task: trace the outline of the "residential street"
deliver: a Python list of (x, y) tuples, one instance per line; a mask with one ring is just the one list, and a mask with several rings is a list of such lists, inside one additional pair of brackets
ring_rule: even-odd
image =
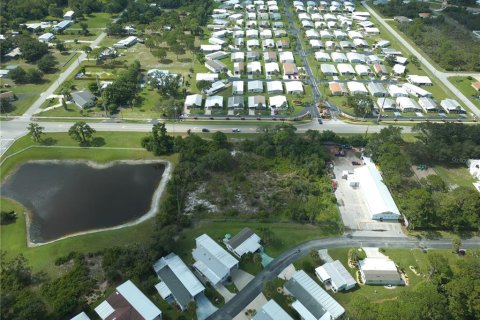
[[(328, 238), (310, 241), (299, 245), (288, 250), (282, 254), (273, 261), (261, 272), (242, 290), (232, 299), (216, 312), (207, 319), (212, 320), (219, 320), (232, 319), (262, 291), (264, 283), (277, 277), (279, 273), (289, 265), (307, 254), (312, 250), (346, 247), (369, 247), (384, 248), (388, 247), (397, 248), (414, 248), (423, 247), (441, 249), (448, 249), (452, 247), (451, 240), (446, 239), (434, 240), (423, 240), (399, 238), (367, 237), (355, 237), (351, 238), (345, 237), (338, 237), (336, 238)], [(462, 248), (472, 248), (480, 246), (480, 241), (476, 240), (464, 240), (462, 244)]]

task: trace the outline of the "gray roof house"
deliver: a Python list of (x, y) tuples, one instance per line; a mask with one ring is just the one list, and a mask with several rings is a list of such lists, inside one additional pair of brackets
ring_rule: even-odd
[(367, 84), (367, 88), (371, 95), (377, 97), (383, 97), (387, 95), (387, 91), (386, 90), (382, 84), (373, 82), (371, 82)]
[(293, 318), (284, 310), (272, 299), (273, 300), (269, 300), (266, 304), (264, 304), (260, 310), (258, 310), (254, 317), (253, 316), (252, 320), (293, 320)]
[(243, 96), (232, 96), (228, 98), (227, 108), (230, 109), (243, 109), (244, 107), (244, 100)]
[(323, 265), (315, 269), (315, 272), (318, 278), (324, 283), (327, 288), (331, 288), (335, 292), (344, 291), (349, 290), (355, 287), (357, 283), (351, 275), (342, 264), (339, 260), (334, 260), (336, 261), (326, 263)]
[(156, 287), (162, 297), (167, 300), (171, 297), (173, 298), (182, 310), (185, 310), (190, 301), (194, 300), (196, 296), (204, 292), (205, 288), (195, 276), (185, 263), (178, 256), (171, 252), (170, 254), (158, 260), (153, 266), (154, 270), (161, 281)]
[[(250, 228), (244, 228), (236, 235), (226, 242), (226, 245), (229, 250), (233, 252), (236, 256), (240, 257), (247, 253), (252, 253), (257, 251), (261, 247), (260, 242), (261, 241), (260, 237), (253, 232)], [(249, 99), (249, 107), (255, 107), (250, 105), (250, 98), (260, 97), (263, 98), (263, 104), (265, 107), (265, 97), (261, 96), (254, 96), (256, 97), (251, 96)]]
[(321, 320), (326, 319), (331, 320), (335, 320), (342, 316), (345, 312), (345, 309), (324, 290), (311, 278), (302, 270), (296, 272), (288, 282), (284, 286), (285, 291), (293, 296), (297, 300), (292, 304), (292, 308), (295, 309), (302, 319), (312, 319)]
[(87, 91), (79, 91), (71, 94), (72, 98), (72, 99), (77, 106), (82, 109), (88, 108), (93, 106), (95, 103), (96, 98), (91, 92)]

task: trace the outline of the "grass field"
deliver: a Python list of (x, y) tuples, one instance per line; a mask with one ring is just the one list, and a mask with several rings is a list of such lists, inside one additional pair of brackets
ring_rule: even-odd
[(88, 16), (87, 14), (85, 19), (76, 19), (75, 23), (69, 27), (74, 29), (78, 28), (81, 28), (80, 23), (87, 23), (89, 29), (92, 28), (105, 28), (107, 24), (111, 22), (112, 20), (112, 15), (108, 13), (98, 12), (100, 13), (93, 13), (89, 15)]
[(475, 90), (471, 85), (476, 81), (475, 79), (471, 80), (470, 80), (466, 77), (462, 77), (459, 76), (455, 77), (450, 77), (448, 78), (451, 83), (456, 87), (475, 105), (479, 108), (480, 108), (480, 94), (477, 92)]
[[(0, 226), (2, 250), (6, 251), (11, 256), (22, 253), (29, 261), (34, 271), (43, 271), (55, 276), (56, 270), (53, 264), (56, 258), (63, 256), (72, 251), (84, 252), (100, 250), (104, 248), (146, 241), (150, 236), (153, 225), (150, 221), (145, 222), (135, 226), (113, 231), (108, 231), (78, 236), (35, 248), (28, 248), (26, 242), (25, 209), (19, 204), (1, 197), (1, 211), (14, 210), (19, 214), (16, 223)], [(155, 158), (152, 154), (142, 150), (110, 150), (105, 148), (111, 147), (140, 148), (140, 138), (146, 133), (114, 133), (102, 132), (94, 135), (104, 139), (105, 143), (103, 147), (92, 149), (81, 148), (77, 149), (63, 148), (61, 146), (69, 147), (79, 145), (64, 133), (53, 133), (45, 136), (56, 141), (53, 147), (32, 148), (14, 155), (14, 153), (32, 145), (30, 138), (26, 137), (19, 139), (5, 155), (2, 160), (11, 155), (1, 166), (2, 179), (17, 166), (26, 161), (36, 159), (86, 159), (101, 162), (106, 162), (121, 159), (144, 159)], [(163, 157), (176, 163), (176, 156)]]
[(447, 168), (440, 166), (435, 166), (434, 169), (437, 174), (442, 178), (447, 185), (454, 186), (459, 186), (471, 188), (474, 188), (473, 184), (474, 180), (472, 176), (469, 173), (467, 167), (451, 168)]

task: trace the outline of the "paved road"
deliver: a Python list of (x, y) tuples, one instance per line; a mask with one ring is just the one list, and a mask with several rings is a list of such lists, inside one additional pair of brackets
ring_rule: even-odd
[[(385, 248), (389, 247), (396, 248), (412, 248), (423, 247), (441, 249), (446, 249), (451, 248), (451, 241), (446, 239), (436, 240), (422, 240), (399, 238), (367, 237), (355, 237), (351, 238), (345, 237), (340, 237), (336, 238), (329, 238), (310, 241), (299, 245), (288, 250), (275, 259), (262, 271), (242, 290), (233, 298), (207, 319), (212, 320), (219, 320), (232, 319), (248, 305), (262, 290), (265, 282), (276, 278), (280, 272), (290, 264), (302, 257), (308, 254), (312, 250), (346, 247), (380, 247)], [(480, 247), (480, 241), (476, 240), (466, 240), (461, 245), (466, 248)]]
[(478, 117), (480, 117), (480, 110), (459, 90), (448, 80), (448, 76), (453, 76), (459, 74), (465, 75), (465, 73), (453, 73), (443, 72), (438, 70), (421, 54), (414, 48), (395, 30), (379, 15), (365, 2), (362, 2), (363, 6), (369, 11), (371, 15), (375, 17), (394, 37), (414, 55), (418, 58), (421, 63), (435, 76), (439, 79), (439, 81), (443, 84), (449, 89)]

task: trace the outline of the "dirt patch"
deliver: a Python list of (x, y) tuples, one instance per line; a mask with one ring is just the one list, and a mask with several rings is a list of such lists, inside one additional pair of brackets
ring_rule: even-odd
[(411, 168), (418, 180), (425, 178), (430, 175), (437, 175), (433, 168), (428, 168), (424, 170), (417, 169), (417, 166), (411, 166)]

